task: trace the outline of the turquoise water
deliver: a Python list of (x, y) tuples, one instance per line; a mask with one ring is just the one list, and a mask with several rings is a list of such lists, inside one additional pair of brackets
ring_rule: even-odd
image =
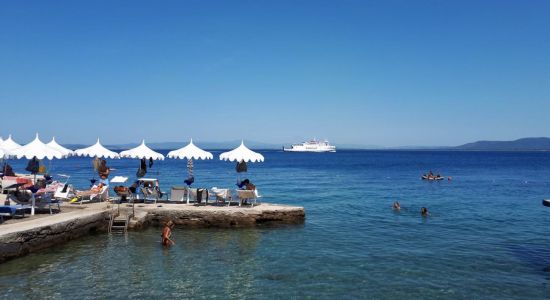
[[(87, 237), (0, 265), (0, 295), (6, 298), (161, 298), (378, 298), (421, 298), (550, 299), (550, 237), (547, 232), (550, 221), (550, 208), (541, 206), (541, 199), (550, 198), (550, 153), (433, 152), (423, 151), (345, 151), (327, 154), (284, 153), (279, 151), (264, 151), (266, 163), (249, 165), (249, 177), (266, 197), (263, 201), (300, 205), (306, 208), (307, 219), (303, 225), (265, 226), (249, 229), (194, 229), (176, 228), (174, 232), (175, 246), (167, 250), (159, 246), (160, 227), (122, 235), (101, 234)], [(236, 180), (233, 164), (217, 161), (195, 162), (196, 186), (232, 186)], [(148, 176), (160, 178), (163, 187), (181, 183), (185, 175), (185, 161), (165, 161), (156, 165)], [(75, 158), (52, 163), (55, 170), (73, 174), (72, 183), (84, 186), (90, 176), (88, 159)], [(109, 162), (116, 170), (115, 175), (134, 174), (138, 162), (129, 159)], [(453, 177), (453, 181), (423, 182), (418, 177), (429, 169)], [(391, 210), (391, 203), (398, 199), (404, 208), (398, 213)], [(429, 208), (431, 216), (423, 219), (418, 212), (423, 205)], [(16, 170), (24, 162), (12, 162)]]

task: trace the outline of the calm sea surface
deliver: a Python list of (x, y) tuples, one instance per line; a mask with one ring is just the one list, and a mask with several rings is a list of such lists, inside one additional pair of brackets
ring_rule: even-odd
[[(550, 153), (448, 152), (408, 151), (343, 151), (321, 154), (286, 153), (279, 151), (262, 151), (266, 159), (265, 163), (250, 164), (247, 176), (264, 196), (262, 201), (305, 206), (307, 219), (303, 225), (283, 226), (266, 226), (249, 229), (174, 229), (176, 245), (166, 251), (159, 245), (160, 227), (119, 235), (100, 234), (86, 237), (41, 252), (0, 264), (0, 296), (6, 298), (64, 299), (73, 298), (283, 298), (361, 298), (392, 299), (407, 298), (550, 299), (550, 208), (541, 206), (541, 199), (550, 198)], [(233, 163), (214, 161), (195, 161), (196, 187), (234, 187), (236, 176)], [(70, 181), (83, 189), (92, 175), (90, 159), (72, 158), (52, 162), (52, 173), (72, 174)], [(172, 185), (181, 184), (186, 175), (186, 161), (166, 160), (155, 164), (146, 177), (158, 177), (165, 191)], [(110, 160), (109, 165), (117, 169), (111, 174), (136, 176), (137, 160)], [(453, 178), (451, 182), (423, 182), (419, 176), (430, 169)], [(427, 206), (432, 215), (423, 219), (418, 212), (422, 206)], [(392, 211), (391, 204), (398, 199), (404, 208), (398, 213)], [(23, 171), (25, 161), (10, 161), (16, 171)]]

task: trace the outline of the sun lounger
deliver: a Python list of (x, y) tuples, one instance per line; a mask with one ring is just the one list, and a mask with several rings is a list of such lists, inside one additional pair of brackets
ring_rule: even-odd
[(50, 193), (55, 193), (59, 188), (63, 188), (65, 185), (65, 184), (58, 182), (53, 182), (45, 187), (38, 190), (37, 190), (36, 194), (41, 195), (39, 194)]
[[(35, 208), (43, 208), (48, 207), (50, 214), (53, 214), (52, 206), (57, 206), (58, 211), (61, 211), (60, 205), (60, 201), (56, 199), (53, 199), (53, 193), (48, 192), (48, 193), (35, 194), (35, 205), (34, 203)], [(31, 208), (31, 204), (32, 194), (28, 191), (20, 191), (20, 193), (25, 193), (26, 195), (30, 195), (30, 197), (26, 197), (22, 198), (17, 196), (11, 193), (7, 199), (16, 203), (21, 206), (27, 207)]]
[(65, 184), (62, 186), (57, 188), (54, 194), (55, 199), (68, 201), (73, 198), (74, 198), (74, 189), (71, 185), (67, 184)]
[(171, 188), (170, 197), (170, 201), (175, 202), (182, 202), (186, 201), (187, 197), (187, 187), (181, 186), (172, 186)]
[(163, 197), (164, 193), (161, 192), (159, 185), (158, 179), (154, 178), (141, 178), (140, 177), (139, 182), (141, 186), (141, 193), (143, 194), (143, 198), (144, 202), (153, 201), (155, 203)]
[(35, 207), (39, 208), (43, 208), (48, 207), (50, 214), (53, 214), (52, 206), (57, 206), (58, 212), (62, 211), (61, 210), (60, 206), (61, 200), (57, 199), (54, 198), (54, 194), (52, 193), (44, 193), (44, 194), (36, 196), (35, 197)]
[(2, 191), (0, 192), (4, 193), (4, 191), (12, 191), (20, 187), (25, 188), (32, 185), (32, 179), (30, 179), (25, 177), (13, 176), (4, 176), (1, 180)]
[(152, 201), (155, 203), (162, 198), (163, 194), (157, 187), (142, 187), (141, 190), (142, 193), (144, 198), (144, 202)]
[(78, 196), (79, 195), (75, 196), (79, 199), (73, 202), (72, 201), (71, 199), (71, 203), (76, 203), (82, 204), (85, 202), (91, 202), (97, 200), (100, 202), (105, 201), (107, 201), (109, 197), (108, 194), (109, 190), (108, 186), (103, 186), (99, 192), (95, 193)]
[(220, 189), (216, 187), (211, 188), (211, 193), (215, 198), (217, 203), (221, 203), (225, 204), (226, 202), (230, 207), (232, 199), (231, 190), (229, 189)]
[(12, 218), (16, 216), (23, 217), (25, 216), (26, 211), (30, 210), (30, 206), (22, 205), (2, 205), (4, 206), (0, 206), (0, 223), (4, 223), (4, 217), (10, 217)]
[[(197, 204), (201, 204), (203, 199), (205, 200), (204, 204), (207, 205), (208, 203), (208, 198), (209, 194), (208, 189), (200, 188), (189, 188), (189, 200), (193, 201)], [(189, 201), (186, 203), (189, 204)]]
[(38, 174), (37, 175), (21, 173), (15, 173), (16, 177), (20, 177), (29, 179), (34, 180), (35, 176), (36, 178), (36, 180), (42, 180), (44, 179), (44, 175)]
[(257, 198), (260, 198), (259, 194), (257, 189), (255, 190), (237, 190), (237, 194), (239, 199), (239, 206), (240, 206), (246, 201), (250, 201), (252, 208), (256, 203), (257, 205)]

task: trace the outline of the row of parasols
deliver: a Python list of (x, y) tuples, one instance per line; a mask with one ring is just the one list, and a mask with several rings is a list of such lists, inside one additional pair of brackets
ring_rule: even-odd
[[(0, 158), (7, 157), (11, 157), (32, 159), (34, 157), (41, 159), (65, 158), (73, 155), (78, 156), (98, 157), (111, 158), (151, 158), (155, 160), (164, 160), (165, 156), (149, 148), (144, 141), (137, 147), (117, 153), (106, 148), (101, 144), (99, 138), (95, 144), (91, 146), (73, 151), (58, 144), (54, 138), (47, 144), (42, 142), (37, 134), (33, 141), (23, 146), (13, 141), (11, 135), (5, 140), (0, 139)], [(242, 141), (240, 146), (230, 151), (220, 154), (219, 160), (253, 162), (264, 162), (264, 157), (260, 154), (248, 149)], [(167, 156), (168, 158), (181, 159), (212, 159), (213, 155), (209, 152), (203, 150), (196, 146), (191, 139), (189, 144), (177, 150), (170, 151)]]
[[(74, 150), (68, 149), (58, 144), (54, 137), (50, 142), (46, 144), (42, 142), (37, 134), (34, 140), (27, 144), (22, 146), (13, 141), (11, 135), (5, 140), (0, 139), (0, 158), (15, 158), (19, 159), (24, 158), (31, 159), (35, 158), (41, 160), (45, 158), (50, 159), (56, 158), (59, 159), (71, 156), (97, 157), (100, 158), (126, 158), (164, 160), (166, 156), (149, 148), (144, 141), (137, 147), (117, 153), (106, 148), (101, 144), (99, 138), (95, 144), (85, 148)], [(246, 147), (242, 141), (240, 146), (230, 151), (222, 153), (219, 155), (220, 160), (241, 162), (264, 162), (264, 157), (260, 154), (255, 152)], [(188, 145), (176, 150), (170, 151), (167, 156), (168, 158), (179, 159), (187, 159), (192, 169), (192, 159), (212, 159), (213, 155), (211, 153), (201, 149), (195, 145), (191, 139)]]

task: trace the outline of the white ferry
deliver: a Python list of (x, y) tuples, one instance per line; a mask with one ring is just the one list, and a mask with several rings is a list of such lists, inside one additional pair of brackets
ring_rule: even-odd
[(336, 152), (336, 147), (332, 145), (331, 146), (327, 140), (326, 140), (322, 142), (314, 140), (309, 141), (298, 144), (294, 144), (289, 148), (282, 147), (284, 151), (295, 152)]

